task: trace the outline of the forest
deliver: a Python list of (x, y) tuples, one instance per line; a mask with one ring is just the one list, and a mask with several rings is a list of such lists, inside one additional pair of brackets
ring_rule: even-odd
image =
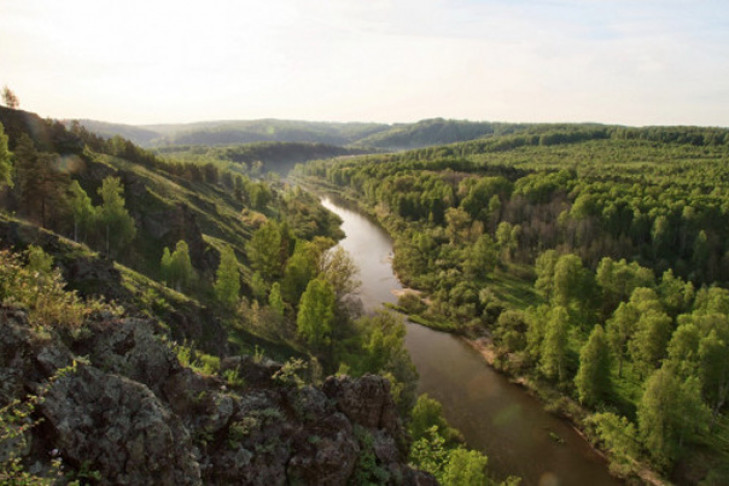
[(724, 484), (729, 480), (729, 359), (729, 130), (691, 127), (655, 127), (639, 128), (581, 125), (535, 125), (519, 132), (462, 143), (396, 153), (312, 162), (296, 166), (297, 181), (347, 197), (376, 218), (395, 239), (394, 265), (402, 282), (421, 292), (404, 294), (397, 306), (417, 322), (472, 338), (487, 337), (495, 353), (495, 366), (526, 383), (547, 401), (547, 407), (572, 419), (610, 458), (612, 472), (626, 478), (638, 478), (647, 467), (678, 483)]
[[(393, 406), (410, 433), (386, 446), (397, 449), (403, 471), (426, 471), (445, 484), (496, 484), (485, 469), (487, 459), (481, 453), (467, 449), (459, 433), (447, 425), (438, 402), (415, 394), (417, 373), (404, 346), (405, 326), (399, 315), (386, 311), (366, 316), (356, 296), (358, 272), (347, 253), (333, 246), (342, 235), (337, 217), (324, 209), (314, 195), (280, 182), (277, 176), (255, 177), (236, 163), (225, 167), (207, 160), (164, 158), (119, 136), (104, 138), (75, 123), (65, 125), (18, 110), (0, 107), (0, 296), (3, 305), (27, 310), (33, 331), (50, 342), (73, 345), (95, 334), (91, 329), (99, 319), (145, 318), (154, 322), (166, 349), (172, 349), (180, 366), (244, 398), (261, 391), (246, 374), (266, 365), (276, 370), (271, 382), (277, 393), (315, 393), (311, 387), (322, 387), (329, 375), (355, 378), (377, 374), (386, 377)], [(34, 460), (44, 464), (46, 474), (98, 479), (111, 472), (105, 459), (76, 460), (73, 452), (55, 444), (43, 426), (45, 393), (28, 394), (18, 389), (0, 395), (0, 443), (9, 444), (8, 454), (0, 457), (0, 480), (50, 483), (49, 477), (27, 468)], [(258, 420), (255, 415), (227, 424), (218, 434), (216, 457), (235, 451), (246, 441), (256, 447), (257, 461), (270, 461), (278, 449), (262, 446), (260, 440), (291, 440), (270, 431), (279, 422)], [(403, 472), (393, 472), (393, 457), (378, 457), (373, 450), (387, 437), (355, 428), (357, 459), (349, 473), (356, 484), (393, 482)], [(196, 446), (213, 454), (202, 408), (190, 428)], [(34, 441), (59, 449), (54, 461), (27, 449), (26, 426)], [(195, 407), (218, 406), (216, 395), (202, 391), (190, 399)], [(50, 377), (44, 388), (74, 376), (75, 367)], [(235, 368), (223, 364), (244, 357), (252, 364)], [(82, 367), (93, 367), (95, 358), (78, 357)], [(226, 470), (209, 470), (206, 477), (211, 482)], [(314, 432), (303, 442), (313, 444), (322, 439)], [(254, 463), (251, 474), (263, 474)], [(259, 413), (282, 414), (269, 408)]]

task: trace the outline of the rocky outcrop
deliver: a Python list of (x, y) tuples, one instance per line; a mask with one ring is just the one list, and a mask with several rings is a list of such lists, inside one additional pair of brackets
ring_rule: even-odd
[(222, 369), (235, 371), (240, 379), (227, 381), (219, 376), (204, 376), (180, 365), (174, 350), (156, 334), (153, 322), (138, 318), (98, 319), (77, 330), (61, 333), (46, 329), (40, 332), (31, 326), (22, 310), (0, 307), (0, 402), (4, 405), (29, 393), (43, 395), (35, 413), (43, 423), (28, 433), (32, 446), (25, 451), (28, 465), (48, 460), (50, 450), (57, 450), (67, 467), (98, 472), (102, 484), (238, 484), (265, 485), (296, 484), (343, 485), (367, 480), (395, 484), (434, 484), (432, 477), (407, 467), (407, 438), (396, 413), (387, 380), (378, 376), (328, 378), (322, 387), (302, 386), (280, 379), (281, 365), (268, 360), (259, 362), (249, 357), (233, 357), (223, 360)]

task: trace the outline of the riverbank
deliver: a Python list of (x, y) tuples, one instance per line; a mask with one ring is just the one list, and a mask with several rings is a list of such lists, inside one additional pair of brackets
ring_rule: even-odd
[[(421, 377), (418, 392), (427, 394), (442, 403), (444, 413), (451, 424), (462, 431), (469, 445), (482, 451), (488, 455), (495, 474), (504, 477), (515, 474), (524, 478), (525, 484), (539, 484), (548, 478), (561, 484), (591, 484), (595, 486), (617, 486), (617, 480), (608, 474), (604, 457), (598, 454), (568, 422), (545, 410), (543, 401), (522, 386), (515, 386), (459, 337), (466, 328), (442, 329), (438, 322), (425, 320), (421, 324), (407, 323), (406, 346)], [(423, 295), (401, 286), (392, 269), (392, 239), (382, 225), (381, 216), (365, 210), (353, 200), (339, 195), (324, 201), (324, 205), (343, 218), (342, 228), (348, 236), (340, 243), (352, 256), (362, 271), (361, 278), (363, 285), (360, 295), (366, 309), (375, 309), (383, 304), (410, 315), (413, 309), (401, 308), (411, 300), (420, 305), (419, 313), (424, 310)], [(404, 295), (411, 295), (418, 299), (397, 299)]]
[[(590, 411), (586, 410), (578, 403), (555, 390), (542, 385), (538, 385), (527, 377), (506, 372), (497, 364), (498, 357), (496, 348), (488, 337), (470, 338), (463, 336), (462, 340), (479, 353), (485, 361), (496, 371), (504, 374), (513, 383), (523, 387), (526, 391), (539, 399), (545, 404), (545, 409), (569, 421), (573, 428), (592, 448), (596, 453), (605, 459), (608, 464), (612, 464), (612, 459), (609, 452), (598, 447), (586, 432), (584, 421), (590, 415)], [(654, 486), (667, 486), (669, 483), (662, 479), (659, 474), (643, 464), (634, 461), (632, 474), (626, 477), (617, 474), (610, 468), (611, 473), (622, 480), (630, 480), (636, 476), (646, 484)], [(556, 408), (548, 406), (558, 400)]]
[[(469, 338), (465, 329), (461, 328), (450, 322), (444, 325), (444, 319), (433, 320), (423, 317), (423, 309), (415, 311), (404, 304), (401, 297), (411, 295), (424, 305), (429, 304), (423, 293), (417, 289), (403, 288), (398, 288), (389, 292), (391, 297), (396, 302), (384, 300), (384, 305), (406, 315), (410, 321), (434, 330), (448, 333), (455, 336), (477, 352), (479, 357), (493, 370), (521, 388), (523, 392), (537, 399), (542, 409), (556, 417), (567, 420), (567, 424), (594, 453), (609, 464), (609, 454), (597, 447), (591, 442), (585, 426), (585, 419), (591, 414), (575, 401), (545, 383), (532, 381), (528, 377), (508, 373), (499, 363), (499, 352), (488, 338)], [(385, 230), (387, 234), (397, 233), (397, 222), (383, 213), (372, 207), (364, 207), (356, 200), (338, 191), (329, 191), (329, 197), (340, 205), (365, 217), (374, 224)], [(633, 469), (640, 480), (648, 484), (659, 485), (664, 484), (655, 473), (651, 473), (645, 468), (636, 464)], [(546, 433), (553, 444), (560, 445), (563, 440), (561, 435), (550, 430)], [(613, 476), (625, 478), (625, 474)], [(391, 264), (391, 253), (387, 260)], [(401, 282), (401, 275), (396, 275)]]

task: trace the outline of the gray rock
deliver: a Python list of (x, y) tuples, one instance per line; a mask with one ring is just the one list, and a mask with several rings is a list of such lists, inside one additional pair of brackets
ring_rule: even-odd
[(177, 417), (171, 414), (146, 386), (117, 375), (109, 374), (91, 366), (81, 365), (54, 382), (39, 409), (54, 432), (57, 446), (71, 463), (79, 465), (86, 462), (92, 470), (99, 470), (106, 484), (140, 484), (187, 485), (201, 484), (199, 465), (191, 453), (192, 445), (190, 436)]

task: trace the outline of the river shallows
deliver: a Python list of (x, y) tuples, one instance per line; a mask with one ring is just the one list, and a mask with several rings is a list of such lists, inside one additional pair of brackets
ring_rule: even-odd
[[(406, 346), (420, 375), (418, 393), (426, 393), (442, 402), (447, 420), (462, 431), (470, 447), (481, 449), (489, 458), (489, 469), (499, 476), (517, 475), (523, 478), (523, 485), (555, 486), (580, 485), (598, 486), (622, 484), (608, 474), (605, 461), (586, 443), (568, 423), (544, 411), (540, 402), (490, 368), (479, 354), (458, 338), (415, 324), (407, 323)], [(360, 296), (366, 309), (375, 309), (385, 302), (395, 302), (393, 291), (402, 288), (391, 268), (392, 242), (387, 233), (366, 217), (329, 199), (323, 199), (322, 204), (342, 218), (346, 236), (339, 244), (349, 252), (360, 269), (361, 290)], [(564, 442), (558, 444), (556, 436)]]

